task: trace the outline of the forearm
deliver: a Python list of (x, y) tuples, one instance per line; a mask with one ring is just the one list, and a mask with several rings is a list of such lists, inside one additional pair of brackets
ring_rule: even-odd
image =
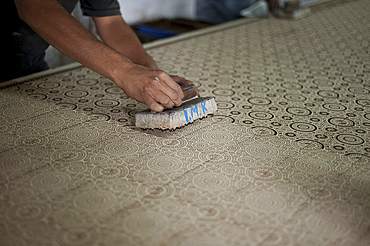
[(130, 27), (130, 26), (126, 24), (121, 16), (109, 16), (107, 17), (93, 17), (94, 22), (96, 26), (98, 34), (102, 39), (105, 43), (114, 49), (121, 54), (130, 59), (133, 63), (155, 69), (159, 69), (158, 68), (155, 62), (146, 52), (143, 48), (142, 45), (137, 37)]
[[(104, 44), (91, 34), (56, 1), (34, 0), (29, 1), (23, 0), (17, 0), (15, 1), (20, 18), (23, 20), (43, 38), (50, 44), (63, 53), (75, 60), (108, 78), (113, 79), (118, 70), (125, 64), (129, 65), (131, 61), (125, 58), (114, 50)], [(120, 64), (120, 68), (118, 68), (116, 64)]]
[[(19, 16), (23, 20), (43, 38), (50, 44), (68, 56), (93, 70), (98, 73), (114, 81), (129, 96), (149, 106), (152, 110), (161, 111), (165, 108), (171, 108), (174, 106), (180, 106), (184, 95), (179, 85), (164, 72), (158, 69), (155, 63), (141, 46), (140, 42), (133, 36), (128, 33), (117, 37), (124, 37), (124, 46), (117, 45), (115, 40), (106, 39), (107, 35), (101, 34), (109, 45), (104, 44), (91, 34), (74, 18), (55, 0), (15, 0)], [(110, 30), (110, 35), (114, 34), (114, 30)], [(129, 58), (134, 59), (134, 64)]]

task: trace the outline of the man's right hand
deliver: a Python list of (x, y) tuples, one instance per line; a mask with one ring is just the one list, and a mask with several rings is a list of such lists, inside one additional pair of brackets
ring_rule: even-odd
[(127, 66), (115, 76), (114, 80), (118, 86), (122, 88), (126, 95), (134, 99), (147, 105), (151, 109), (157, 112), (161, 112), (166, 108), (171, 108), (175, 106), (180, 106), (182, 103), (182, 99), (184, 96), (181, 87), (168, 75), (163, 71), (149, 68), (144, 66), (138, 65), (132, 63)]

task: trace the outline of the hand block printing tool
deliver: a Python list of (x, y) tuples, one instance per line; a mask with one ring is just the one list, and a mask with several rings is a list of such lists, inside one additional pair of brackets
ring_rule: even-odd
[(172, 108), (170, 109), (166, 109), (162, 112), (155, 112), (148, 109), (137, 113), (135, 117), (136, 119), (136, 127), (148, 129), (152, 129), (156, 128), (164, 130), (168, 129), (173, 130), (181, 127), (193, 122), (197, 119), (206, 117), (209, 114), (213, 114), (217, 110), (217, 106), (214, 98), (208, 97), (198, 97), (194, 85), (186, 85), (181, 87), (184, 94), (184, 98), (181, 106)]

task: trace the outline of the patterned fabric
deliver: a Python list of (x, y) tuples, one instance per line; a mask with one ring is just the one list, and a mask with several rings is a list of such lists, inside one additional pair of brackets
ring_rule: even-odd
[(313, 8), (313, 14), (299, 21), (267, 19), (254, 22), (240, 21), (233, 27), (177, 41), (149, 49), (150, 53), (165, 71), (194, 80), (203, 96), (214, 96), (218, 105), (218, 113), (175, 131), (141, 130), (134, 127), (134, 114), (146, 107), (130, 99), (112, 82), (83, 67), (76, 68), (26, 81), (0, 90), (0, 231), (1, 245), (279, 245), (370, 245), (370, 209), (370, 121), (369, 0), (353, 1), (337, 1)]

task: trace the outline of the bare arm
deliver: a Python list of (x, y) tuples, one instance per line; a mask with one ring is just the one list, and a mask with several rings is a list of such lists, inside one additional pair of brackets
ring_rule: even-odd
[[(162, 71), (134, 64), (125, 54), (121, 54), (107, 45), (101, 42), (91, 34), (74, 18), (55, 0), (15, 0), (16, 5), (20, 18), (24, 21), (43, 38), (54, 47), (68, 56), (104, 76), (109, 78), (117, 83), (125, 92), (129, 96), (147, 105), (152, 109), (156, 111), (162, 111), (164, 107), (171, 108), (175, 105), (179, 106), (183, 97), (181, 89), (167, 74)], [(159, 77), (160, 83), (154, 78)]]
[(91, 34), (56, 1), (49, 1), (35, 0), (31, 1), (15, 0), (19, 16), (24, 21), (36, 32), (50, 44), (68, 56), (86, 66), (113, 80), (117, 66), (109, 66), (109, 64), (119, 64), (126, 67), (131, 61), (119, 55), (114, 50), (103, 44), (95, 37)]
[[(129, 58), (133, 63), (145, 66), (154, 69), (158, 69), (156, 62), (149, 56), (143, 48), (142, 45), (136, 35), (132, 30), (126, 23), (120, 15), (115, 16), (99, 17), (93, 17), (93, 20), (97, 29), (98, 34), (107, 45), (114, 49), (118, 52)], [(173, 75), (169, 76), (180, 85), (193, 84), (192, 82), (183, 78)], [(196, 88), (198, 94), (198, 89)]]
[(118, 52), (127, 57), (134, 63), (155, 69), (159, 69), (158, 68), (155, 62), (146, 52), (143, 48), (142, 45), (136, 35), (132, 30), (126, 23), (120, 15), (115, 16), (99, 17), (92, 17), (95, 24), (98, 34), (106, 44), (114, 49)]

